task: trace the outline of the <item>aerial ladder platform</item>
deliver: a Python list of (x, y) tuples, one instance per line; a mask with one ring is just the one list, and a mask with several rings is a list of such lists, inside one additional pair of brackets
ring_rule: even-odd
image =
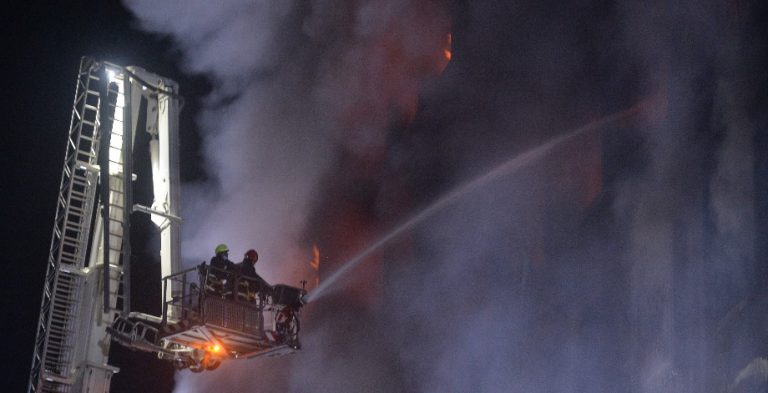
[[(94, 393), (109, 392), (110, 378), (120, 370), (109, 364), (109, 349), (113, 340), (132, 349), (156, 353), (159, 359), (171, 361), (178, 367), (199, 371), (215, 369), (224, 360), (291, 353), (299, 349), (299, 314), (305, 290), (285, 285), (270, 286), (261, 280), (241, 276), (234, 272), (218, 272), (204, 264), (182, 271), (178, 116), (181, 104), (177, 83), (133, 65), (125, 67), (83, 56), (79, 67), (46, 272), (28, 387), (28, 393)], [(130, 285), (131, 253), (130, 222), (132, 213), (148, 214), (159, 231), (162, 296), (162, 315), (156, 316), (131, 311)], [(154, 200), (151, 206), (136, 204), (133, 199), (133, 155), (137, 132), (149, 133), (149, 153)]]

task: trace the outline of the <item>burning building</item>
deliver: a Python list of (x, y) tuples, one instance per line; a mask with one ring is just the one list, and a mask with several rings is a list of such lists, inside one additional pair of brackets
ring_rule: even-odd
[[(255, 89), (232, 93), (230, 83), (220, 85), (230, 110), (232, 125), (216, 137), (241, 152), (235, 141), (268, 141), (269, 149), (251, 148), (274, 161), (246, 160), (241, 169), (211, 152), (226, 186), (234, 184), (231, 173), (243, 174), (269, 197), (226, 200), (229, 210), (256, 211), (273, 202), (281, 214), (251, 217), (251, 222), (277, 222), (273, 228), (247, 227), (268, 238), (284, 232), (291, 239), (267, 244), (291, 245), (309, 256), (316, 245), (320, 284), (360, 252), (452, 190), (506, 161), (548, 145), (523, 165), (467, 191), (391, 239), (336, 283), (327, 295), (308, 307), (302, 355), (231, 371), (230, 381), (257, 370), (271, 376), (267, 391), (699, 392), (746, 391), (748, 383), (764, 383), (760, 359), (766, 357), (765, 306), (767, 185), (764, 101), (765, 36), (757, 17), (762, 7), (750, 2), (637, 6), (623, 2), (559, 3), (318, 1), (274, 11), (275, 19), (252, 14), (269, 37), (282, 37), (253, 56), (260, 61), (242, 67)], [(196, 66), (226, 82), (239, 67), (205, 68), (206, 59), (230, 52), (184, 40), (184, 27), (174, 30)], [(184, 377), (179, 388), (222, 386)], [(640, 103), (638, 111), (609, 122), (602, 121)], [(594, 122), (600, 125), (570, 136), (574, 130)], [(233, 32), (212, 27), (210, 37)], [(309, 185), (296, 190), (284, 178)], [(285, 194), (295, 209), (283, 209)], [(210, 117), (221, 119), (218, 106)], [(246, 12), (231, 17), (238, 23)]]

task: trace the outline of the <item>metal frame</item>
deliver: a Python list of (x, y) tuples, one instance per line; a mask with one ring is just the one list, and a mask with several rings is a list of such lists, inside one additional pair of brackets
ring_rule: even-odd
[[(164, 278), (164, 288), (172, 287), (177, 282), (175, 296), (164, 304), (161, 326), (161, 340), (192, 349), (198, 349), (215, 342), (228, 350), (222, 357), (247, 358), (266, 355), (271, 356), (293, 352), (300, 347), (298, 340), (298, 320), (299, 306), (292, 308), (288, 305), (275, 303), (280, 296), (275, 293), (275, 288), (283, 289), (289, 287), (282, 285), (272, 287), (259, 279), (242, 276), (236, 272), (228, 271), (209, 266), (202, 265)], [(278, 318), (286, 310), (295, 320), (295, 331), (288, 340), (280, 333)], [(294, 287), (298, 303), (304, 291)], [(193, 273), (199, 276), (196, 281), (187, 276)], [(221, 285), (222, 280), (233, 285)], [(181, 316), (179, 320), (170, 315)], [(177, 312), (171, 312), (175, 307)], [(265, 318), (266, 313), (271, 318)]]
[(61, 182), (42, 298), (28, 389), (29, 393), (46, 392), (108, 392), (111, 377), (118, 369), (107, 365), (110, 339), (106, 332), (117, 316), (130, 315), (130, 214), (135, 210), (132, 198), (133, 146), (140, 108), (138, 100), (146, 99), (157, 116), (148, 116), (149, 132), (157, 142), (153, 148), (153, 178), (165, 187), (157, 189), (151, 213), (161, 232), (161, 261), (164, 271), (176, 271), (180, 265), (180, 247), (178, 129), (179, 98), (177, 83), (135, 67), (125, 67), (84, 57), (80, 62)]
[[(269, 288), (269, 296), (255, 298), (246, 293), (243, 300), (239, 299), (240, 283), (250, 280), (230, 272), (228, 279), (235, 284), (231, 299), (224, 293), (208, 292), (206, 287), (215, 268), (206, 268), (202, 277), (187, 278), (195, 268), (181, 271), (180, 233), (181, 229), (178, 116), (180, 101), (177, 83), (135, 67), (123, 67), (85, 57), (80, 64), (43, 293), (28, 388), (28, 392), (99, 393), (108, 392), (112, 375), (120, 370), (107, 364), (111, 339), (135, 349), (156, 352), (159, 357), (196, 371), (215, 368), (224, 358), (242, 358), (289, 353), (298, 349), (298, 316), (303, 289), (256, 282), (261, 291)], [(159, 229), (161, 243), (160, 256), (163, 281), (162, 317), (133, 313), (130, 306), (130, 217), (133, 212), (148, 214)], [(147, 100), (147, 128), (152, 169), (154, 200), (151, 208), (133, 204), (132, 187), (133, 151), (141, 100)], [(213, 343), (228, 349), (225, 353), (211, 353), (206, 348)], [(264, 312), (271, 313), (270, 326), (265, 328)]]

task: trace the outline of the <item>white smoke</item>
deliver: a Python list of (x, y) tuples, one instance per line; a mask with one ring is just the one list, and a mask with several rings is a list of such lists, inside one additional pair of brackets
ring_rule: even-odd
[[(208, 76), (214, 85), (203, 112), (196, 115), (203, 133), (205, 167), (210, 179), (202, 183), (184, 185), (182, 212), (185, 220), (183, 246), (185, 262), (192, 265), (209, 258), (218, 243), (228, 243), (233, 259), (250, 248), (256, 248), (261, 256), (256, 269), (269, 281), (295, 284), (307, 275), (312, 246), (301, 241), (310, 203), (318, 198), (317, 182), (333, 162), (337, 149), (344, 149), (362, 157), (379, 153), (386, 145), (387, 128), (395, 115), (415, 110), (416, 84), (433, 71), (428, 64), (448, 28), (444, 13), (432, 5), (411, 0), (354, 3), (340, 0), (292, 1), (168, 1), (126, 0), (125, 5), (134, 13), (143, 29), (171, 37), (183, 57), (183, 69)], [(178, 373), (177, 392), (227, 391), (243, 391), (257, 385), (264, 391), (278, 390), (289, 378), (252, 379), (255, 370), (274, 376), (280, 367), (286, 368), (287, 359), (226, 363), (217, 372), (194, 376), (186, 372)], [(324, 347), (310, 334), (305, 340), (319, 350)], [(349, 168), (336, 168), (342, 177)]]
[(290, 261), (309, 259), (308, 251), (299, 249), (297, 240), (316, 179), (328, 164), (327, 126), (301, 85), (289, 79), (295, 77), (290, 59), (283, 59), (277, 34), (282, 22), (295, 9), (295, 2), (225, 1), (214, 5), (206, 1), (162, 2), (130, 1), (125, 4), (133, 11), (145, 29), (172, 36), (185, 59), (183, 64), (189, 72), (205, 74), (213, 80), (213, 90), (203, 113), (195, 114), (204, 132), (205, 167), (212, 180), (203, 184), (185, 185), (183, 205), (184, 219), (184, 258), (192, 264), (210, 258), (217, 243), (228, 243), (233, 260), (250, 248), (256, 248), (261, 256), (259, 267), (268, 279), (288, 279), (277, 274)]
[[(509, 156), (603, 115), (625, 109), (644, 97), (656, 100), (646, 122), (629, 126), (642, 143), (616, 166), (631, 167), (613, 178), (611, 193), (595, 200), (598, 230), (582, 222), (586, 214), (556, 192), (568, 175), (553, 176), (546, 168), (559, 157), (550, 155), (541, 164), (469, 195), (465, 201), (425, 222), (412, 233), (413, 253), (386, 250), (385, 304), (365, 310), (327, 306), (305, 331), (303, 352), (295, 357), (227, 363), (214, 373), (178, 373), (177, 392), (236, 392), (248, 390), (310, 392), (472, 391), (487, 392), (704, 392), (712, 347), (703, 330), (712, 314), (743, 297), (752, 254), (736, 250), (750, 248), (751, 227), (739, 225), (753, 214), (749, 199), (749, 144), (743, 111), (727, 79), (718, 73), (720, 9), (693, 3), (634, 5), (520, 3), (513, 8), (501, 1), (465, 4), (462, 29), (466, 59), (457, 61), (447, 88), (431, 91), (410, 138), (394, 148), (406, 152), (387, 161), (393, 173), (382, 182), (376, 206), (389, 206), (402, 181), (410, 184), (417, 200), (434, 199), (436, 189), (420, 190), (421, 184), (439, 177), (443, 188), (461, 182)], [(200, 117), (206, 143), (206, 165), (214, 182), (185, 188), (185, 256), (206, 259), (215, 244), (226, 241), (235, 252), (255, 246), (263, 256), (257, 267), (271, 280), (281, 280), (306, 251), (300, 239), (318, 184), (338, 148), (363, 157), (391, 143), (386, 132), (393, 106), (408, 112), (416, 90), (411, 80), (389, 58), (393, 38), (402, 52), (420, 54), (430, 43), (433, 27), (414, 16), (418, 1), (301, 1), (155, 2), (137, 0), (126, 2), (146, 29), (171, 36), (180, 47), (188, 71), (208, 74), (215, 83), (206, 111)], [(723, 143), (700, 136), (724, 126)], [(695, 90), (711, 78), (722, 81), (719, 90)], [(347, 177), (354, 168), (333, 168), (336, 176)], [(726, 284), (711, 285), (715, 277), (727, 277)], [(715, 108), (700, 97), (715, 97)]]
[[(729, 9), (713, 4), (703, 6), (695, 2), (682, 2), (671, 8), (659, 3), (659, 8), (622, 4), (627, 42), (644, 64), (642, 77), (661, 103), (654, 119), (643, 129), (648, 162), (642, 174), (619, 189), (616, 211), (629, 227), (630, 239), (627, 262), (631, 267), (630, 274), (633, 338), (630, 362), (642, 377), (634, 392), (689, 392), (712, 391), (714, 382), (726, 380), (732, 376), (712, 368), (719, 356), (708, 325), (715, 316), (722, 319), (726, 310), (747, 295), (752, 280), (749, 276), (753, 263), (754, 209), (752, 142), (743, 107), (745, 100), (735, 97), (733, 66), (740, 61), (731, 47), (737, 46), (735, 35), (716, 33), (734, 29), (734, 19), (729, 19)], [(742, 337), (748, 341), (756, 338)]]

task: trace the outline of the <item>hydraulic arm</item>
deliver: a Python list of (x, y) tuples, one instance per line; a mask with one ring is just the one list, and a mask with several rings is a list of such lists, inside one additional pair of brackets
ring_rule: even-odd
[[(136, 67), (123, 67), (85, 57), (80, 62), (49, 256), (28, 388), (28, 392), (108, 392), (111, 376), (119, 370), (108, 363), (110, 340), (106, 330), (117, 317), (130, 312), (130, 215), (135, 211), (152, 214), (152, 219), (160, 228), (162, 272), (166, 276), (180, 267), (178, 128), (179, 97), (176, 83)], [(133, 152), (140, 118), (145, 119), (144, 130), (149, 133), (155, 198), (151, 208), (133, 204)], [(172, 287), (164, 294), (169, 300)]]

